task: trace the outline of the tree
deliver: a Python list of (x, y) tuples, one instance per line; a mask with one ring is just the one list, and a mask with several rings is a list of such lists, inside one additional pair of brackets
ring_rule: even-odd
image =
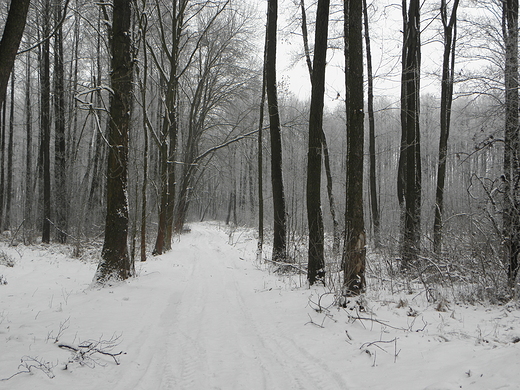
[(62, 25), (60, 21), (62, 18), (62, 0), (55, 0), (55, 22), (58, 26), (54, 38), (54, 103), (55, 125), (55, 145), (54, 150), (55, 162), (54, 166), (55, 184), (55, 210), (56, 218), (55, 223), (57, 231), (56, 236), (58, 242), (62, 244), (66, 242), (67, 236), (67, 218), (68, 210), (67, 193), (66, 160), (65, 127), (65, 102), (64, 69), (63, 36)]
[[(41, 142), (40, 150), (42, 161), (43, 190), (42, 194), (43, 206), (42, 239), (42, 243), (50, 243), (51, 217), (51, 178), (50, 155), (51, 129), (51, 114), (50, 101), (51, 97), (50, 74), (50, 40), (46, 38), (41, 46), (40, 60), (41, 106), (40, 104)], [(42, 21), (43, 37), (49, 37), (51, 32), (51, 0), (45, 0), (43, 6)]]
[(451, 110), (453, 98), (454, 73), (455, 57), (457, 10), (459, 4), (459, 0), (454, 0), (450, 16), (448, 20), (446, 0), (441, 0), (441, 17), (444, 33), (444, 46), (442, 72), (441, 87), (440, 133), (439, 150), (439, 157), (437, 175), (437, 180), (435, 204), (434, 231), (433, 230), (434, 246), (434, 252), (440, 254), (442, 247), (442, 222), (444, 207), (444, 195), (446, 171), (447, 149), (450, 128)]
[(273, 199), (274, 222), (273, 235), (274, 233), (272, 261), (286, 261), (287, 257), (286, 234), (286, 211), (282, 167), (282, 150), (280, 117), (278, 103), (276, 77), (277, 22), (278, 14), (278, 0), (268, 0), (268, 6), (266, 32), (267, 36), (266, 45), (266, 90), (270, 123), (271, 163), (271, 176)]
[(328, 32), (329, 10), (330, 0), (319, 0), (317, 7), (315, 41), (315, 46), (312, 70), (312, 84), (309, 123), (308, 158), (307, 171), (307, 188), (306, 192), (307, 206), (307, 214), (309, 233), (308, 260), (308, 272), (307, 277), (310, 285), (324, 279), (325, 275), (324, 246), (324, 235), (323, 218), (321, 208), (321, 180), (322, 158), (322, 133), (326, 60)]
[(402, 0), (403, 28), (402, 67), (401, 94), (401, 146), (398, 170), (398, 197), (403, 216), (401, 251), (402, 268), (406, 269), (417, 259), (420, 243), (421, 197), (421, 174), (420, 133), (419, 122), (420, 100), (420, 63), (421, 57), (420, 34), (420, 0), (410, 0), (409, 9), (407, 5), (407, 0)]
[(346, 102), (347, 118), (346, 199), (345, 222), (345, 240), (343, 252), (343, 281), (342, 296), (348, 296), (359, 295), (365, 289), (365, 272), (366, 236), (364, 226), (363, 201), (363, 166), (364, 132), (363, 60), (362, 13), (363, 9), (362, 0), (345, 0), (344, 4), (345, 22), (345, 35)]
[(3, 31), (2, 38), (0, 42), (0, 107), (2, 106), (5, 99), (9, 78), (11, 74), (17, 52), (25, 27), (30, 0), (12, 0), (10, 6), (9, 11)]
[(518, 257), (520, 253), (520, 188), (519, 138), (519, 106), (518, 79), (519, 75), (518, 60), (518, 20), (519, 4), (518, 0), (505, 0), (503, 4), (503, 32), (505, 47), (505, 71), (504, 75), (505, 89), (505, 106), (504, 169), (504, 196), (503, 227), (505, 239), (505, 255), (508, 268), (508, 280), (510, 287), (514, 288), (520, 264)]
[(376, 178), (376, 156), (375, 133), (374, 100), (374, 88), (373, 83), (374, 77), (373, 72), (372, 61), (371, 44), (369, 32), (369, 26), (368, 9), (366, 0), (363, 0), (363, 10), (366, 52), (367, 70), (367, 105), (369, 125), (369, 178), (370, 200), (370, 208), (372, 219), (374, 232), (374, 243), (377, 248), (380, 244), (380, 215), (378, 201)]
[[(325, 171), (327, 182), (327, 192), (329, 203), (329, 208), (333, 225), (333, 252), (335, 256), (339, 253), (340, 240), (341, 240), (339, 228), (339, 223), (336, 216), (336, 204), (333, 192), (333, 184), (329, 150), (325, 132), (322, 127), (321, 131), (322, 143), (322, 150), (324, 159)], [(304, 0), (300, 0), (300, 5), (302, 17), (301, 24), (305, 56), (310, 78), (312, 84), (312, 63), (308, 41), (308, 37), (307, 20), (305, 4)]]
[(131, 6), (132, 0), (114, 0), (112, 24), (111, 50), (112, 58), (111, 86), (113, 93), (110, 106), (110, 116), (108, 134), (109, 149), (107, 173), (107, 201), (105, 235), (101, 257), (95, 277), (96, 282), (102, 283), (111, 280), (124, 280), (133, 275), (132, 265), (129, 258), (127, 241), (129, 220), (127, 191), (128, 173), (128, 137), (130, 122), (132, 93), (133, 71), (131, 21)]
[(179, 66), (182, 33), (185, 27), (184, 18), (188, 1), (184, 0), (172, 0), (171, 19), (171, 49), (166, 38), (166, 31), (158, 1), (157, 6), (161, 41), (160, 46), (168, 61), (169, 73), (163, 71), (157, 56), (153, 57), (157, 66), (161, 71), (161, 76), (165, 86), (165, 114), (162, 125), (161, 134), (159, 139), (161, 179), (161, 194), (158, 232), (153, 254), (161, 254), (166, 250), (171, 249), (172, 229), (175, 200), (175, 167), (174, 160), (177, 147), (177, 134), (178, 130), (177, 111), (179, 80), (179, 74), (182, 70)]

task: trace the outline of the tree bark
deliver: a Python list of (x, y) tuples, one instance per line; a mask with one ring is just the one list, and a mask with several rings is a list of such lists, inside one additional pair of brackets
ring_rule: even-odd
[[(402, 141), (400, 161), (400, 177), (398, 181), (398, 186), (404, 185), (401, 189), (400, 197), (404, 212), (404, 221), (402, 229), (401, 266), (406, 269), (417, 260), (420, 246), (421, 204), (421, 163), (420, 152), (419, 103), (420, 89), (419, 85), (420, 79), (420, 59), (421, 54), (420, 41), (420, 19), (419, 15), (420, 5), (419, 0), (411, 0), (408, 10), (408, 14), (404, 21), (403, 52), (403, 65), (401, 107), (401, 113)], [(403, 0), (403, 7), (406, 7), (406, 0)], [(404, 8), (403, 17), (407, 13)]]
[(369, 181), (370, 203), (370, 209), (372, 218), (374, 234), (374, 244), (376, 248), (380, 246), (380, 216), (377, 191), (376, 157), (374, 105), (373, 78), (371, 44), (369, 32), (369, 22), (367, 5), (366, 0), (363, 0), (363, 10), (367, 68), (367, 104), (369, 127)]
[(270, 123), (271, 163), (271, 177), (273, 197), (274, 223), (274, 236), (272, 258), (273, 261), (287, 261), (286, 232), (286, 210), (282, 168), (282, 147), (280, 117), (278, 103), (276, 77), (276, 65), (278, 0), (268, 0), (267, 24), (266, 73), (266, 90)]
[(314, 284), (319, 280), (324, 282), (325, 272), (324, 247), (324, 231), (321, 207), (321, 186), (322, 152), (323, 148), (322, 141), (323, 108), (324, 104), (326, 57), (327, 49), (329, 12), (330, 0), (319, 0), (317, 7), (315, 41), (315, 46), (312, 70), (312, 86), (310, 107), (308, 153), (306, 198), (307, 202), (307, 214), (309, 233), (308, 260), (308, 272), (307, 277), (310, 285)]
[[(25, 103), (26, 135), (25, 182), (24, 216), (24, 226), (25, 230), (30, 232), (33, 227), (32, 211), (33, 193), (32, 188), (33, 184), (32, 165), (32, 118), (31, 95), (31, 53), (27, 51), (26, 70), (26, 80)], [(32, 238), (28, 237), (29, 239), (25, 242), (29, 244)]]
[(110, 109), (109, 135), (108, 133), (109, 151), (107, 173), (107, 207), (104, 243), (101, 258), (95, 277), (97, 282), (102, 283), (112, 280), (124, 280), (133, 275), (133, 268), (129, 258), (127, 245), (129, 220), (127, 187), (128, 177), (128, 137), (130, 124), (133, 74), (133, 60), (131, 54), (132, 47), (131, 36), (131, 0), (114, 0), (113, 11), (112, 36), (112, 61), (111, 84), (113, 92)]
[[(50, 243), (51, 213), (51, 185), (50, 162), (50, 144), (51, 128), (50, 105), (50, 42), (47, 38), (44, 42), (41, 48), (41, 56), (40, 60), (41, 70), (41, 114), (41, 139), (42, 161), (43, 185), (43, 210), (42, 233), (42, 243)], [(48, 37), (50, 33), (51, 8), (51, 4), (50, 0), (45, 0), (42, 19), (43, 25), (43, 37)]]
[[(67, 223), (68, 206), (67, 193), (66, 166), (65, 120), (65, 101), (64, 78), (63, 34), (61, 24), (57, 30), (54, 39), (55, 44), (54, 47), (54, 102), (55, 124), (55, 146), (54, 150), (55, 160), (54, 170), (55, 178), (55, 210), (56, 218), (55, 222), (56, 232), (56, 238), (58, 242), (64, 244), (67, 239), (67, 232), (68, 228)], [(55, 7), (55, 20), (57, 24), (62, 18), (62, 0), (56, 0), (54, 5)]]
[[(339, 228), (339, 223), (336, 216), (336, 208), (335, 199), (333, 193), (333, 185), (329, 151), (325, 133), (322, 127), (321, 131), (322, 143), (325, 171), (327, 182), (326, 186), (329, 203), (329, 208), (333, 224), (333, 253), (335, 256), (339, 253), (340, 241), (341, 240)], [(303, 39), (305, 56), (310, 78), (312, 84), (312, 76), (313, 70), (308, 41), (307, 19), (304, 0), (300, 0), (300, 4), (302, 16), (302, 35)]]
[(453, 97), (454, 73), (455, 55), (457, 11), (459, 0), (455, 0), (453, 4), (450, 18), (447, 17), (447, 7), (446, 0), (441, 0), (441, 17), (443, 25), (444, 35), (444, 47), (441, 86), (440, 134), (439, 147), (439, 157), (437, 175), (436, 197), (435, 208), (433, 238), (433, 246), (435, 254), (440, 254), (442, 249), (442, 230), (444, 206), (444, 197), (446, 170), (448, 141), (450, 129), (451, 109)]
[(364, 226), (363, 201), (363, 161), (364, 139), (363, 52), (362, 21), (362, 0), (345, 0), (345, 47), (349, 49), (346, 53), (346, 85), (347, 135), (348, 149), (346, 163), (347, 172), (346, 183), (345, 239), (343, 254), (343, 282), (342, 293), (343, 297), (359, 295), (365, 288), (365, 276), (366, 236)]
[(11, 77), (10, 105), (9, 128), (9, 136), (7, 148), (7, 179), (6, 192), (5, 196), (6, 200), (5, 209), (4, 230), (10, 230), (11, 224), (11, 212), (12, 198), (13, 176), (13, 157), (14, 119), (14, 107), (15, 75), (13, 70)]
[(25, 26), (30, 0), (11, 0), (9, 11), (4, 28), (2, 38), (0, 42), (0, 107), (1, 107), (6, 97), (6, 93), (9, 79), (13, 68), (14, 62), (23, 33)]
[(518, 147), (519, 149), (519, 136), (518, 132), (519, 120), (518, 114), (519, 106), (518, 79), (519, 75), (518, 62), (518, 20), (519, 4), (518, 0), (505, 0), (503, 4), (503, 30), (506, 52), (504, 82), (505, 80), (505, 97), (506, 101), (504, 163), (504, 199), (503, 222), (505, 250), (505, 261), (508, 266), (508, 282), (510, 287), (514, 289), (519, 269), (520, 239), (520, 182)]

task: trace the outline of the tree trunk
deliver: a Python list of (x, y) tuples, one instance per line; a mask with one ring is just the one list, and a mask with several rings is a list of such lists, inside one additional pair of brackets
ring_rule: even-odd
[(343, 297), (359, 295), (365, 288), (365, 276), (366, 236), (364, 226), (363, 201), (363, 162), (364, 138), (363, 58), (362, 15), (362, 0), (351, 1), (345, 0), (345, 48), (349, 48), (345, 54), (347, 75), (346, 80), (347, 142), (348, 147), (346, 163), (347, 174), (346, 181), (345, 241), (343, 252), (343, 282), (342, 293)]
[[(44, 41), (41, 50), (41, 76), (40, 74), (41, 82), (41, 140), (43, 184), (43, 211), (42, 234), (42, 243), (50, 243), (51, 199), (50, 151), (51, 122), (50, 111), (50, 43), (48, 39)], [(51, 7), (50, 0), (45, 0), (42, 21), (43, 19), (43, 37), (48, 37), (50, 33)]]
[(263, 187), (263, 132), (264, 112), (266, 93), (266, 60), (267, 38), (267, 34), (266, 36), (264, 50), (262, 76), (262, 86), (260, 106), (257, 146), (258, 156), (257, 164), (258, 166), (258, 234), (259, 234), (257, 246), (257, 259), (259, 262), (262, 258), (264, 236), (264, 210)]
[(131, 0), (114, 0), (111, 47), (112, 59), (111, 85), (113, 92), (110, 108), (110, 122), (108, 138), (109, 148), (107, 175), (107, 207), (104, 244), (102, 251), (102, 257), (97, 270), (95, 278), (97, 282), (102, 283), (111, 279), (118, 280), (123, 280), (133, 275), (133, 268), (129, 258), (127, 246), (129, 218), (127, 193), (128, 171), (128, 137), (130, 124), (133, 74), (133, 67), (131, 33)]
[(271, 177), (273, 197), (274, 225), (273, 233), (274, 237), (272, 259), (274, 261), (287, 261), (286, 232), (286, 210), (282, 168), (282, 153), (281, 128), (277, 94), (276, 73), (276, 46), (277, 32), (278, 0), (268, 0), (267, 24), (266, 61), (266, 90), (270, 123), (271, 161)]
[(317, 8), (315, 40), (315, 49), (312, 70), (312, 85), (309, 124), (308, 158), (307, 173), (307, 188), (306, 192), (309, 235), (308, 260), (308, 272), (307, 276), (310, 286), (320, 280), (324, 282), (325, 272), (324, 249), (324, 231), (321, 207), (321, 180), (322, 158), (322, 133), (326, 62), (329, 10), (330, 0), (319, 0)]
[(505, 0), (503, 4), (503, 30), (506, 51), (505, 68), (505, 89), (506, 107), (505, 130), (504, 165), (504, 179), (505, 189), (503, 218), (505, 245), (505, 259), (508, 266), (508, 284), (514, 289), (519, 269), (520, 239), (520, 193), (519, 182), (520, 178), (518, 157), (519, 139), (518, 129), (519, 123), (519, 108), (518, 79), (519, 75), (518, 64), (518, 20), (519, 4), (518, 0)]
[(13, 149), (14, 127), (14, 99), (15, 79), (15, 75), (13, 70), (11, 77), (10, 109), (9, 130), (9, 137), (7, 149), (7, 177), (5, 213), (4, 226), (4, 230), (10, 230), (11, 224), (11, 212), (12, 198), (13, 176)]
[(364, 22), (367, 69), (367, 96), (368, 100), (367, 104), (369, 125), (369, 181), (370, 203), (370, 209), (372, 218), (374, 233), (374, 245), (376, 248), (380, 246), (380, 215), (378, 202), (376, 178), (376, 157), (375, 134), (374, 102), (372, 58), (371, 49), (371, 44), (369, 32), (369, 25), (368, 12), (366, 0), (363, 0), (363, 8)]
[(6, 99), (4, 98), (2, 103), (0, 106), (0, 151), (1, 155), (0, 162), (0, 229), (3, 228), (4, 205), (5, 195), (5, 171), (6, 133)]
[[(32, 118), (31, 95), (31, 53), (27, 51), (26, 70), (26, 80), (25, 103), (26, 134), (25, 183), (24, 215), (24, 228), (31, 235), (31, 231), (33, 227), (32, 210), (33, 193), (32, 188), (33, 184), (32, 167)], [(26, 241), (27, 245), (31, 243), (32, 237), (30, 235)]]
[(13, 68), (14, 62), (23, 33), (25, 26), (30, 0), (12, 0), (10, 6), (3, 32), (2, 38), (0, 42), (0, 106), (1, 108), (4, 101), (5, 101), (8, 82)]
[[(403, 164), (399, 185), (404, 181), (404, 187), (401, 194), (403, 202), (404, 218), (401, 253), (402, 263), (402, 268), (406, 269), (417, 260), (420, 244), (421, 206), (421, 170), (420, 147), (419, 112), (420, 106), (419, 102), (420, 90), (419, 86), (420, 78), (420, 19), (419, 15), (420, 5), (419, 0), (411, 0), (404, 24), (405, 28), (403, 38), (403, 65), (401, 107), (402, 144), (401, 149), (400, 163)], [(403, 7), (406, 7), (406, 0), (403, 0)], [(407, 12), (403, 10), (403, 17)]]
[[(55, 222), (56, 232), (56, 238), (58, 242), (64, 244), (67, 239), (67, 232), (68, 228), (67, 223), (68, 206), (67, 195), (66, 163), (65, 124), (65, 101), (64, 78), (63, 34), (61, 24), (56, 33), (54, 40), (55, 44), (54, 51), (54, 102), (55, 124), (55, 163), (54, 167), (55, 181), (55, 210), (56, 218)], [(62, 0), (55, 0), (55, 22), (58, 23), (62, 18)]]
[(456, 31), (457, 11), (459, 0), (455, 0), (452, 9), (451, 15), (448, 22), (446, 0), (441, 0), (441, 16), (443, 24), (444, 34), (444, 44), (441, 91), (440, 130), (439, 153), (436, 194), (433, 237), (434, 239), (433, 246), (435, 254), (440, 254), (442, 249), (442, 225), (444, 206), (444, 196), (448, 139), (450, 130), (451, 109), (453, 97), (454, 71), (455, 57)]
[[(335, 256), (339, 253), (340, 239), (339, 222), (337, 221), (335, 199), (333, 193), (333, 188), (332, 173), (330, 165), (330, 158), (328, 146), (325, 133), (322, 127), (321, 131), (323, 155), (324, 159), (325, 171), (327, 182), (327, 191), (329, 203), (329, 208), (333, 224), (333, 253)], [(310, 78), (312, 84), (312, 75), (313, 71), (308, 40), (307, 20), (304, 0), (300, 0), (300, 4), (302, 16), (302, 34), (304, 46), (305, 56)]]

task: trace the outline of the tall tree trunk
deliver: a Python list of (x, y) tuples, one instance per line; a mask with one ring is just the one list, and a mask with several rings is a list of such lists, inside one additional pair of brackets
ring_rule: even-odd
[(272, 260), (277, 261), (287, 261), (287, 255), (286, 210), (282, 168), (282, 153), (281, 128), (277, 94), (276, 73), (276, 64), (278, 0), (268, 0), (267, 24), (266, 61), (266, 90), (270, 123), (271, 161), (271, 177), (273, 197), (274, 225), (273, 233), (274, 237), (273, 246)]
[(4, 27), (2, 37), (0, 41), (0, 108), (5, 101), (8, 82), (13, 68), (16, 55), (23, 33), (25, 27), (30, 0), (11, 0), (9, 10)]
[(453, 97), (454, 71), (455, 57), (456, 31), (457, 11), (459, 0), (454, 0), (450, 17), (448, 21), (446, 0), (441, 0), (441, 17), (443, 25), (444, 35), (444, 44), (441, 91), (440, 129), (439, 156), (437, 178), (435, 210), (433, 236), (433, 246), (435, 254), (440, 254), (442, 249), (442, 226), (444, 206), (444, 197), (448, 141), (450, 129), (451, 108)]
[(5, 194), (5, 172), (6, 136), (6, 106), (7, 100), (4, 98), (2, 103), (0, 105), (0, 151), (1, 155), (0, 162), (0, 228), (3, 227), (4, 208)]
[(343, 282), (342, 293), (343, 297), (359, 295), (365, 288), (365, 274), (366, 236), (364, 226), (363, 201), (363, 162), (364, 140), (364, 112), (363, 73), (362, 0), (345, 0), (344, 4), (345, 10), (345, 35), (346, 81), (347, 140), (348, 148), (346, 162), (347, 175), (346, 180), (345, 238), (343, 253)]
[(514, 289), (519, 269), (520, 239), (520, 179), (518, 155), (519, 141), (518, 127), (519, 123), (519, 109), (518, 78), (519, 74), (518, 63), (518, 20), (519, 4), (518, 0), (505, 0), (503, 4), (503, 32), (506, 52), (505, 67), (505, 89), (506, 107), (505, 130), (504, 165), (505, 196), (504, 201), (503, 219), (505, 243), (505, 259), (508, 266), (508, 280), (510, 287)]
[[(44, 41), (41, 50), (41, 110), (41, 139), (42, 161), (43, 185), (43, 210), (42, 233), (42, 243), (50, 243), (51, 213), (51, 186), (50, 163), (50, 144), (51, 128), (50, 105), (50, 43), (48, 39)], [(42, 19), (43, 25), (43, 37), (48, 37), (50, 33), (51, 9), (51, 0), (45, 0)]]
[[(333, 224), (333, 252), (335, 256), (339, 253), (340, 239), (339, 223), (336, 216), (336, 210), (335, 199), (333, 193), (333, 188), (332, 173), (330, 163), (330, 156), (325, 133), (322, 127), (321, 131), (322, 143), (325, 171), (327, 182), (327, 192), (329, 203), (329, 208)], [(312, 63), (308, 41), (307, 19), (306, 14), (305, 4), (304, 0), (300, 0), (300, 4), (302, 17), (302, 34), (304, 46), (305, 56), (310, 78), (312, 84), (312, 74), (313, 72)]]
[(369, 31), (369, 22), (367, 5), (366, 0), (363, 0), (363, 8), (366, 52), (367, 70), (367, 103), (369, 126), (369, 172), (370, 206), (374, 232), (374, 244), (376, 248), (380, 246), (380, 215), (378, 202), (376, 178), (376, 157), (375, 134), (374, 100), (373, 83), (374, 75), (373, 77), (371, 46)]
[(153, 255), (161, 255), (164, 251), (165, 238), (167, 223), (168, 190), (167, 181), (167, 148), (168, 148), (165, 138), (161, 142), (159, 151), (161, 188), (160, 198), (159, 213), (158, 229), (155, 246), (153, 251)]
[[(26, 80), (25, 103), (26, 136), (25, 181), (24, 217), (24, 226), (25, 230), (30, 232), (33, 227), (32, 211), (33, 193), (32, 188), (33, 184), (32, 167), (32, 130), (31, 83), (31, 53), (27, 51), (26, 68)], [(31, 238), (30, 236), (26, 243), (30, 244)]]
[(4, 230), (9, 230), (11, 225), (11, 212), (12, 198), (13, 176), (13, 149), (14, 127), (14, 101), (15, 79), (15, 75), (13, 70), (11, 77), (10, 105), (9, 133), (9, 137), (7, 149), (7, 177), (5, 213), (4, 226)]
[(263, 131), (264, 113), (266, 93), (266, 61), (267, 39), (267, 34), (266, 36), (264, 50), (262, 76), (262, 86), (259, 116), (258, 136), (257, 143), (258, 158), (257, 162), (258, 170), (258, 234), (259, 234), (257, 246), (257, 259), (259, 262), (262, 258), (264, 235), (264, 209), (263, 186)]
[(324, 235), (323, 220), (321, 208), (321, 179), (323, 139), (322, 134), (326, 60), (328, 32), (329, 6), (330, 0), (319, 0), (317, 8), (314, 56), (312, 70), (312, 85), (309, 124), (308, 158), (307, 173), (307, 187), (306, 192), (309, 235), (308, 260), (308, 272), (307, 276), (310, 286), (319, 280), (324, 281), (325, 273), (324, 248)]
[(171, 44), (165, 41), (165, 34), (161, 15), (159, 13), (162, 44), (163, 48), (166, 52), (170, 69), (168, 75), (162, 73), (162, 80), (165, 84), (165, 107), (166, 111), (162, 124), (160, 150), (161, 164), (161, 200), (159, 214), (159, 225), (154, 254), (162, 254), (165, 250), (170, 250), (174, 228), (175, 199), (176, 193), (175, 160), (178, 128), (177, 119), (177, 105), (179, 84), (178, 77), (179, 56), (181, 48), (180, 41), (184, 24), (184, 15), (187, 4), (187, 0), (172, 0), (171, 4), (172, 24), (171, 50), (165, 49)]
[[(420, 80), (420, 19), (419, 15), (420, 5), (419, 0), (411, 0), (408, 10), (408, 14), (405, 19), (403, 41), (403, 65), (401, 107), (402, 144), (401, 148), (400, 165), (404, 163), (404, 170), (400, 171), (401, 176), (398, 180), (398, 185), (402, 185), (404, 180), (404, 187), (401, 193), (404, 212), (404, 219), (401, 248), (402, 268), (406, 269), (417, 260), (420, 244), (421, 208), (421, 170), (420, 147), (419, 112)], [(403, 7), (406, 7), (406, 0), (403, 0)], [(407, 12), (403, 10), (403, 18)]]
[(96, 281), (102, 283), (111, 279), (123, 280), (131, 276), (134, 271), (128, 255), (128, 232), (129, 218), (127, 193), (128, 171), (128, 138), (131, 115), (133, 68), (131, 33), (131, 0), (114, 0), (111, 44), (112, 60), (111, 85), (113, 92), (110, 108), (110, 122), (108, 138), (109, 148), (107, 175), (107, 207), (104, 243), (100, 262), (95, 277)]
[[(63, 34), (61, 24), (55, 33), (54, 42), (54, 93), (55, 133), (55, 146), (54, 150), (55, 160), (54, 170), (55, 180), (55, 210), (56, 218), (55, 222), (56, 232), (56, 238), (59, 243), (65, 243), (67, 239), (67, 232), (68, 228), (67, 223), (68, 206), (67, 193), (66, 168), (65, 118), (65, 101), (64, 78)], [(62, 0), (56, 0), (54, 5), (55, 7), (55, 22), (59, 24), (62, 17)]]

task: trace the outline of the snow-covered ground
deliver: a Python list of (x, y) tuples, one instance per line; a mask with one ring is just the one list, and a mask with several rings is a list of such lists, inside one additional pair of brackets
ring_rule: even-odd
[(71, 258), (67, 249), (58, 246), (16, 247), (1, 246), (0, 250), (15, 259), (14, 267), (0, 266), (0, 277), (8, 283), (0, 285), (0, 380), (0, 389), (146, 389), (274, 389), (429, 389), (520, 389), (520, 311), (517, 304), (501, 306), (462, 306), (450, 304), (438, 311), (415, 294), (392, 296), (376, 291), (367, 294), (365, 311), (328, 307), (334, 297), (322, 287), (309, 289), (301, 276), (277, 276), (255, 261), (255, 240), (252, 232), (238, 231), (230, 235), (216, 224), (193, 224), (191, 232), (177, 240), (171, 252), (137, 264), (138, 277), (111, 287), (93, 288), (91, 282), (97, 265), (92, 259), (83, 261)]

